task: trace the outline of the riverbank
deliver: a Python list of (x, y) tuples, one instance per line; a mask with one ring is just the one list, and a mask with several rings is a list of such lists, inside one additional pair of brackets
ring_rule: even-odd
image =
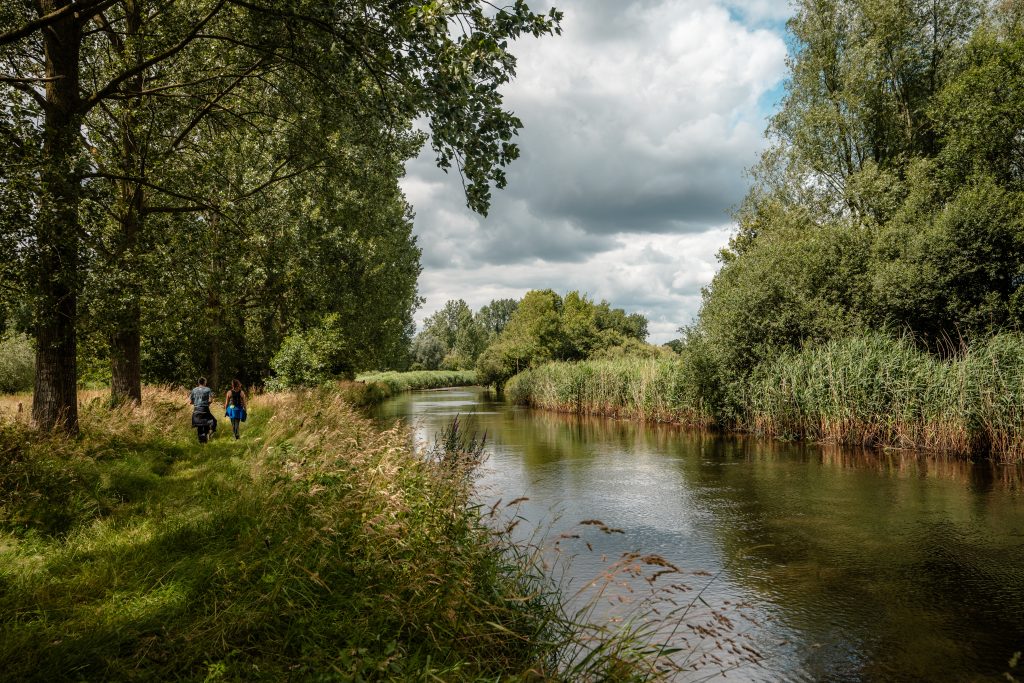
[(474, 385), (477, 381), (475, 372), (471, 370), (467, 371), (439, 371), (420, 371), (398, 372), (393, 371), (361, 374), (357, 378), (357, 382), (367, 385), (373, 401), (379, 401), (394, 395), (407, 391), (469, 386)]
[(916, 349), (909, 341), (876, 334), (838, 340), (781, 356), (758, 367), (743, 385), (724, 386), (714, 380), (715, 374), (690, 355), (674, 359), (629, 359), (548, 364), (519, 374), (508, 383), (507, 394), (514, 401), (542, 409), (672, 423), (688, 427), (743, 431), (774, 438), (801, 439), (857, 446), (926, 449), (964, 457), (989, 456), (1004, 463), (1024, 461), (1024, 336), (1007, 333), (963, 349), (947, 361)]
[[(513, 545), (470, 505), (472, 463), (451, 450), (426, 458), (412, 451), (405, 429), (379, 430), (336, 392), (323, 391), (256, 396), (238, 442), (224, 428), (209, 445), (198, 445), (180, 394), (147, 388), (142, 407), (107, 409), (100, 397), (83, 404), (81, 437), (42, 436), (17, 419), (0, 420), (0, 655), (5, 675), (17, 680), (106, 679), (296, 680), (320, 676), (341, 680), (469, 680), (528, 677), (554, 680), (575, 678), (559, 654), (581, 635), (564, 615), (559, 594), (526, 549)], [(630, 661), (640, 661), (609, 640), (587, 666), (630, 676)]]

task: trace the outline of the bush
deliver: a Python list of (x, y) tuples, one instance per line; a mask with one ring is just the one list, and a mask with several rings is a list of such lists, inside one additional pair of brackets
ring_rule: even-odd
[(352, 378), (354, 373), (347, 359), (348, 346), (338, 325), (338, 316), (332, 314), (325, 319), (321, 326), (302, 332), (293, 333), (286, 338), (270, 363), (275, 375), (266, 385), (272, 391), (298, 387), (317, 387), (337, 378)]
[(34, 362), (34, 348), (31, 340), (27, 335), (19, 333), (9, 333), (0, 338), (0, 393), (13, 393), (29, 391), (33, 388), (35, 371)]

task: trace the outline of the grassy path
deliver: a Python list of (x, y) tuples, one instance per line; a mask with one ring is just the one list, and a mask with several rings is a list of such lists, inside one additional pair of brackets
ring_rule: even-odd
[(96, 401), (83, 406), (83, 435), (75, 440), (43, 437), (10, 420), (0, 422), (0, 671), (11, 680), (379, 680), (491, 680), (543, 670), (551, 660), (552, 601), (542, 580), (495, 545), (468, 503), (468, 477), (412, 453), (404, 430), (379, 431), (341, 401), (326, 394), (266, 396), (254, 401), (240, 441), (233, 440), (226, 420), (210, 444), (198, 445), (182, 395), (147, 390), (143, 408), (108, 411)]

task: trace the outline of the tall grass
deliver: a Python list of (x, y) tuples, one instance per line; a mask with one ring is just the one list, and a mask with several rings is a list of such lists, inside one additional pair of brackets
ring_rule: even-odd
[[(519, 374), (510, 381), (507, 392), (513, 400), (543, 409), (675, 423), (695, 427), (715, 426), (783, 438), (799, 438), (854, 445), (929, 449), (964, 456), (989, 455), (1002, 461), (1024, 460), (1024, 335), (1002, 334), (964, 348), (949, 361), (917, 349), (910, 340), (869, 333), (791, 352), (757, 367), (747, 382), (739, 387), (715, 386), (715, 374), (695, 366), (693, 356), (675, 359), (596, 361), (548, 364)], [(729, 401), (708, 400), (729, 392)]]
[(848, 444), (932, 449), (965, 456), (987, 453), (1000, 460), (1019, 461), (1024, 457), (1024, 336), (1006, 333), (965, 348), (953, 360), (942, 360), (915, 348), (911, 341), (875, 334), (834, 341), (785, 355), (757, 369), (749, 386), (747, 427), (769, 436), (798, 437)]
[[(18, 419), (0, 422), (0, 662), (10, 680), (508, 680), (638, 680), (654, 667), (650, 652), (630, 635), (589, 631), (566, 616), (560, 595), (531, 550), (511, 541), (509, 533), (495, 528), (471, 502), (472, 478), (467, 472), (479, 458), (479, 441), (449, 434), (430, 458), (412, 450), (406, 429), (381, 430), (358, 414), (336, 390), (254, 396), (240, 442), (222, 436), (200, 447), (179, 393), (146, 389), (143, 406), (108, 409), (102, 398), (86, 402), (81, 412), (82, 435), (75, 439), (40, 435)], [(589, 646), (599, 653), (582, 668), (565, 651), (597, 633)]]
[(686, 366), (671, 358), (627, 358), (570, 363), (560, 362), (547, 364), (518, 374), (509, 381), (505, 391), (510, 400), (549, 410), (676, 423), (694, 427), (709, 427), (716, 421), (708, 404), (702, 399), (703, 393), (694, 384)]

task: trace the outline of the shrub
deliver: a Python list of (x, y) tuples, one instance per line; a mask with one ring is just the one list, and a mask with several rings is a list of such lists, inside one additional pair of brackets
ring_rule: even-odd
[(355, 375), (347, 359), (348, 345), (338, 324), (338, 316), (332, 314), (318, 327), (302, 332), (293, 333), (286, 338), (270, 363), (275, 375), (267, 384), (271, 391), (297, 387), (316, 387), (336, 378), (350, 378)]
[(9, 333), (0, 338), (0, 393), (13, 393), (29, 391), (33, 388), (35, 371), (34, 362), (34, 348), (31, 340), (27, 335), (20, 333)]

